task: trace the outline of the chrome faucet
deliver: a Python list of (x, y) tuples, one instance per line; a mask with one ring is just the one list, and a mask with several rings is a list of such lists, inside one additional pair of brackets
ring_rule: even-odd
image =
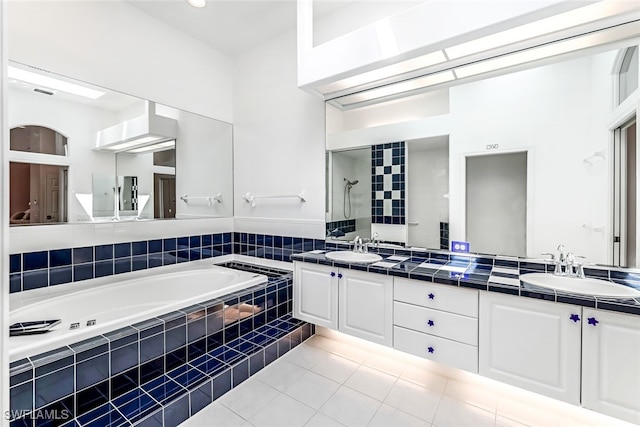
[(353, 250), (354, 252), (358, 253), (362, 253), (363, 251), (363, 247), (362, 238), (361, 240), (360, 236), (356, 236), (353, 242), (354, 247)]
[(379, 238), (379, 234), (378, 232), (374, 232), (371, 239), (371, 243), (372, 243), (375, 249), (379, 249), (379, 242), (380, 244)]
[(576, 258), (586, 258), (582, 256), (577, 256), (570, 252), (566, 252), (566, 249), (564, 245), (560, 244), (557, 248), (559, 253), (557, 257), (551, 253), (545, 253), (542, 255), (549, 255), (554, 264), (554, 275), (585, 278), (583, 264), (579, 262), (576, 262)]

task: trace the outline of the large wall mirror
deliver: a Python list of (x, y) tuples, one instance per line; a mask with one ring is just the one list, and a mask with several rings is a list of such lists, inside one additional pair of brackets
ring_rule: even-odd
[[(637, 208), (640, 154), (636, 147), (638, 96), (638, 40), (606, 50), (586, 51), (540, 65), (436, 87), (425, 92), (353, 108), (327, 101), (327, 239), (351, 240), (356, 236), (370, 238), (375, 232), (380, 240), (400, 245), (433, 249), (450, 249), (453, 241), (469, 241), (471, 252), (541, 259), (562, 244), (570, 251), (586, 258), (586, 263), (640, 267), (640, 212)], [(366, 91), (357, 95), (366, 100)]]
[(16, 63), (10, 63), (8, 109), (10, 132), (10, 225), (19, 225), (182, 218), (233, 217), (232, 125), (227, 123), (102, 88)]

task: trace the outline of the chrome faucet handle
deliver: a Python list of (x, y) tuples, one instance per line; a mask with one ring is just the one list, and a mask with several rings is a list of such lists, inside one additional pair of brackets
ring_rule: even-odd
[(547, 252), (549, 253), (541, 253), (541, 255), (544, 255), (552, 257), (550, 259), (551, 261), (555, 261), (556, 259), (556, 258), (555, 254), (551, 253)]
[[(576, 271), (574, 276), (585, 279), (585, 275), (583, 266), (583, 262), (577, 261), (579, 262), (575, 262)], [(575, 255), (574, 257), (583, 260), (587, 258), (579, 255)]]
[(574, 253), (570, 252), (566, 254), (566, 269), (565, 271), (566, 275), (570, 276), (574, 276), (574, 270), (575, 258)]

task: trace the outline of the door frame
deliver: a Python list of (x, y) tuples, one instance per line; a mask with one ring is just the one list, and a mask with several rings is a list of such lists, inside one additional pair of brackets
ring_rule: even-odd
[[(460, 156), (460, 174), (459, 189), (460, 199), (459, 204), (461, 211), (459, 229), (466, 242), (467, 231), (466, 226), (467, 222), (466, 199), (467, 192), (466, 187), (466, 162), (468, 157), (474, 157), (503, 154), (522, 153), (526, 153), (527, 157), (527, 162), (526, 187), (527, 193), (526, 197), (525, 240), (525, 245), (526, 257), (531, 257), (533, 250), (533, 240), (528, 236), (533, 236), (535, 229), (531, 213), (534, 210), (535, 202), (533, 183), (534, 175), (534, 159), (535, 148), (530, 146), (525, 147), (502, 149), (495, 149), (484, 151), (462, 153)], [(473, 251), (473, 242), (469, 242), (472, 249)], [(450, 242), (455, 236), (450, 236)]]

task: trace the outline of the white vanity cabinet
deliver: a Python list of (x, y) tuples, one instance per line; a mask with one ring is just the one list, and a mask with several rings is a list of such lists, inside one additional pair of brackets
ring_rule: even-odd
[(393, 277), (384, 275), (294, 261), (293, 308), (294, 317), (303, 320), (339, 331), (380, 344), (392, 346)]
[(294, 317), (317, 325), (333, 329), (338, 329), (338, 268), (301, 262), (294, 262), (293, 301), (293, 311)]
[(640, 316), (608, 312), (584, 307), (583, 311), (582, 334), (582, 405), (587, 408), (635, 423), (640, 425)]
[(340, 269), (339, 290), (339, 303), (338, 330), (345, 333), (380, 344), (391, 346), (393, 341), (392, 335), (393, 331), (392, 323), (393, 297), (393, 277), (354, 270)]
[(396, 278), (394, 286), (394, 348), (409, 353), (444, 364), (476, 373), (478, 372), (478, 291), (401, 278)]
[(575, 404), (580, 404), (580, 383), (582, 307), (502, 294), (483, 292), (480, 296), (479, 370), (480, 374), (491, 378), (561, 400)]

